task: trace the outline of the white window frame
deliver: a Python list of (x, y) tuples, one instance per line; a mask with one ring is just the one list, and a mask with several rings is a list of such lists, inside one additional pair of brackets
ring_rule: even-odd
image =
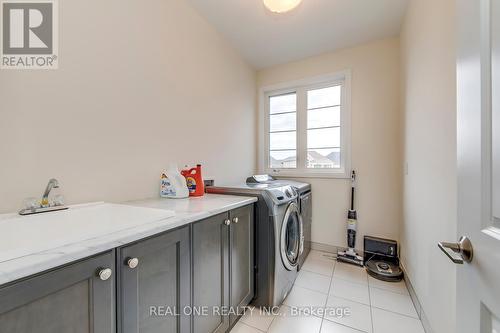
[[(263, 87), (259, 89), (259, 154), (258, 165), (259, 173), (265, 173), (280, 177), (341, 178), (350, 178), (351, 168), (351, 73), (349, 69), (331, 74), (325, 75), (269, 86)], [(341, 134), (340, 150), (341, 156), (341, 168), (323, 169), (306, 168), (307, 150), (307, 98), (305, 93), (307, 90), (323, 88), (337, 84), (338, 83), (342, 85), (341, 102), (341, 114), (340, 118)], [(268, 101), (270, 96), (289, 93), (297, 92), (297, 143), (296, 147), (297, 157), (297, 168), (285, 169), (284, 168), (274, 169), (269, 167), (269, 135), (270, 117), (268, 109), (269, 105)]]

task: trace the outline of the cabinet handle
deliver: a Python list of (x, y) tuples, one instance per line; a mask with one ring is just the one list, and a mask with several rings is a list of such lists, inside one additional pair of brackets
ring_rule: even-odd
[(126, 260), (126, 264), (129, 268), (134, 269), (138, 266), (139, 262), (139, 259), (137, 258), (127, 258)]
[(233, 221), (236, 225), (239, 221), (239, 218), (238, 217), (234, 217), (233, 220)]
[(109, 279), (112, 275), (112, 270), (109, 268), (100, 268), (99, 270), (98, 268), (97, 276), (103, 281), (105, 281)]
[(232, 223), (231, 222), (229, 219), (226, 219), (224, 222), (225, 225), (228, 226)]

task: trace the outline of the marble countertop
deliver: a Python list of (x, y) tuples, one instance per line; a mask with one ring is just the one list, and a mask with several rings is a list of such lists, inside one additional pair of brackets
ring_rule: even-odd
[[(83, 207), (89, 207), (94, 211), (94, 215), (99, 213), (99, 208), (109, 212), (109, 207), (121, 213), (105, 217), (107, 222), (104, 228), (101, 222), (92, 224), (85, 221), (86, 214), (80, 214), (81, 223), (77, 218), (71, 226), (71, 232), (61, 232), (65, 214), (71, 214), (71, 209), (58, 216), (54, 215), (54, 230), (47, 230), (30, 232), (29, 217), (21, 217), (15, 214), (0, 215), (0, 231), (8, 231), (0, 234), (0, 240), (4, 245), (0, 247), (0, 285), (4, 284), (91, 256), (108, 250), (128, 244), (147, 237), (201, 220), (257, 201), (256, 197), (249, 197), (225, 195), (207, 194), (203, 197), (183, 199), (165, 199), (157, 198), (126, 202), (119, 205), (115, 204), (98, 203), (73, 206), (74, 212)], [(45, 218), (49, 218), (58, 212), (40, 214)], [(125, 220), (118, 217), (124, 214), (134, 217)], [(138, 219), (144, 215), (144, 223)], [(84, 209), (85, 213), (88, 214), (89, 209)], [(16, 242), (16, 238), (24, 241)]]

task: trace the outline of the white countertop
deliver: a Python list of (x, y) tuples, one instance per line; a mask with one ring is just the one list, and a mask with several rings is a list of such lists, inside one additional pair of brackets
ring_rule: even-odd
[(166, 231), (255, 202), (257, 198), (225, 195), (207, 194), (202, 197), (183, 199), (164, 199), (158, 198), (127, 202), (123, 204), (115, 204), (99, 203), (73, 206), (69, 210), (26, 216), (11, 214), (0, 215), (0, 285), (35, 274), (103, 252)]

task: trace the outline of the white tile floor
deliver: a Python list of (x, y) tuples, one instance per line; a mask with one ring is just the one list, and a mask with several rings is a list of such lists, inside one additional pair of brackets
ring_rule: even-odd
[[(336, 262), (330, 254), (312, 250), (298, 277), (292, 290), (280, 308), (279, 313), (269, 314), (261, 313), (258, 308), (247, 312), (235, 326), (230, 333), (358, 333), (362, 332), (373, 333), (425, 333), (418, 317), (404, 282), (394, 283), (383, 282), (369, 277), (363, 268)], [(300, 308), (308, 310), (311, 306), (314, 310), (327, 310), (310, 313), (297, 315), (296, 310)], [(329, 309), (348, 309), (350, 315), (341, 316)]]

